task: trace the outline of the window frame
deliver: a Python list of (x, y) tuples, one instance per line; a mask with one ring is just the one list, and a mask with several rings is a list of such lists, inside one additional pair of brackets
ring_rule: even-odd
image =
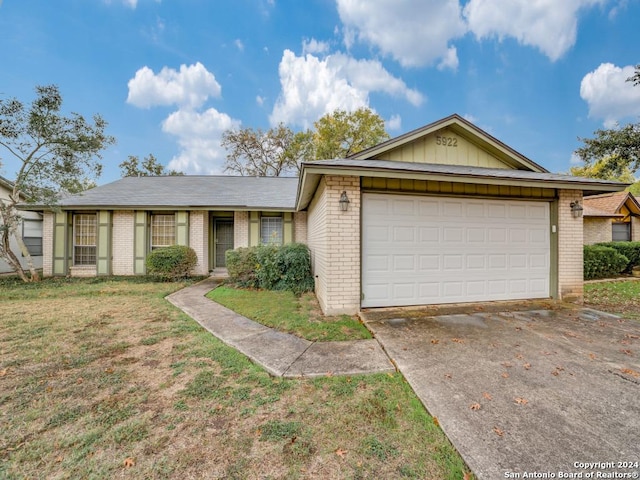
[[(72, 228), (73, 256), (72, 260), (74, 266), (97, 266), (98, 223), (98, 218), (97, 213), (73, 213)], [(82, 225), (78, 225), (78, 221), (81, 217), (92, 218), (93, 220), (93, 225), (88, 224)], [(93, 236), (90, 232), (78, 235), (78, 228), (86, 228), (91, 226), (93, 229)], [(92, 236), (94, 240), (93, 244), (89, 243), (78, 244), (78, 238), (83, 239), (90, 239)], [(79, 254), (78, 249), (86, 249), (83, 253)], [(91, 253), (91, 249), (93, 249), (93, 253)]]
[[(22, 239), (29, 253), (32, 257), (43, 256), (43, 219), (27, 218), (22, 218)], [(38, 223), (40, 226), (40, 236), (25, 236), (25, 225), (28, 223)], [(38, 239), (38, 242), (34, 245), (33, 241)]]
[[(160, 248), (176, 245), (177, 231), (176, 213), (164, 213), (151, 213), (149, 221), (149, 247), (150, 251)], [(168, 235), (167, 232), (162, 232), (162, 234), (154, 235), (154, 228), (166, 228), (170, 226), (172, 228), (173, 232), (172, 236)], [(172, 224), (156, 224), (155, 221), (159, 217), (172, 218)], [(173, 242), (169, 243), (158, 244), (154, 243), (156, 238), (165, 238), (163, 239), (171, 238)]]
[[(260, 216), (260, 245), (283, 245), (284, 241), (284, 219), (282, 214), (277, 216)], [(278, 234), (276, 240), (269, 240), (265, 241), (265, 235), (263, 229), (266, 226), (270, 229), (270, 234), (269, 232), (268, 237), (272, 237), (274, 232)], [(273, 222), (274, 221), (278, 222), (275, 229), (272, 226), (265, 225)]]

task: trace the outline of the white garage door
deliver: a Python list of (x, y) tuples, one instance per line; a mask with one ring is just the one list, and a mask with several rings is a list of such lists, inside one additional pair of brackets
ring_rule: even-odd
[(362, 252), (362, 307), (394, 306), (549, 297), (550, 245), (549, 203), (545, 202), (395, 195), (370, 193), (363, 195), (362, 220), (363, 237)]

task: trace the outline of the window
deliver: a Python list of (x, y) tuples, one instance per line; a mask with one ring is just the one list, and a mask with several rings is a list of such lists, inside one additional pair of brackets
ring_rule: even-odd
[(74, 260), (74, 265), (96, 265), (97, 226), (97, 216), (94, 214), (76, 214), (73, 218)]
[(282, 217), (261, 217), (261, 244), (275, 244), (279, 245), (283, 243), (283, 226)]
[(170, 246), (175, 244), (175, 238), (176, 234), (175, 229), (175, 214), (156, 214), (151, 216), (151, 250), (162, 247)]
[(612, 241), (631, 241), (631, 223), (612, 223)]
[(43, 256), (43, 245), (42, 241), (43, 223), (41, 219), (23, 219), (22, 226), (22, 235), (23, 241), (30, 255), (35, 256)]

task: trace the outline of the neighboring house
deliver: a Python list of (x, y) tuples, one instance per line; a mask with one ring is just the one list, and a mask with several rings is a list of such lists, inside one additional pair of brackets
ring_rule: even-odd
[(622, 191), (623, 192), (608, 193), (585, 198), (584, 203), (584, 244), (593, 244), (601, 242), (622, 241), (640, 241), (640, 203), (630, 192)]
[(265, 242), (306, 242), (311, 250), (316, 294), (325, 314), (354, 313), (362, 308), (479, 301), (548, 298), (580, 301), (583, 293), (583, 226), (580, 207), (583, 196), (623, 190), (625, 184), (551, 173), (461, 117), (453, 115), (347, 158), (303, 163), (300, 178), (211, 177), (191, 176), (126, 178), (62, 200), (60, 212), (45, 211), (44, 242), (44, 275), (126, 275), (145, 274), (145, 257), (155, 248), (176, 243), (192, 246), (199, 257), (195, 273), (204, 274), (224, 264), (224, 251)]
[[(21, 235), (32, 257), (34, 265), (37, 269), (41, 269), (43, 264), (42, 234), (43, 230), (43, 215), (34, 211), (23, 211), (21, 214), (22, 220), (19, 229)], [(0, 199), (8, 200), (13, 189), (13, 183), (3, 177), (0, 176)], [(16, 241), (12, 236), (10, 240), (10, 247), (20, 261), (23, 268), (27, 270), (28, 266)], [(11, 266), (4, 260), (0, 258), (0, 274), (5, 273), (13, 272)]]

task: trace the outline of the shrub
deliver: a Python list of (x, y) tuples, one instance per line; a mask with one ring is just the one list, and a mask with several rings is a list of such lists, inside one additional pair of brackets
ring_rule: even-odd
[(256, 275), (256, 265), (258, 264), (255, 248), (240, 248), (233, 250), (228, 250), (225, 255), (227, 268), (230, 282), (245, 288), (258, 288), (259, 284)]
[(281, 246), (273, 245), (265, 245), (248, 248), (241, 248), (227, 252), (226, 259), (230, 282), (242, 287), (259, 288), (270, 290), (289, 290), (298, 295), (304, 292), (314, 290), (314, 281), (311, 272), (310, 252), (307, 246), (298, 242)]
[(197, 265), (197, 256), (194, 250), (187, 246), (177, 245), (159, 248), (151, 252), (146, 259), (147, 274), (166, 280), (175, 280), (181, 278), (188, 277), (191, 270)]
[(601, 278), (618, 275), (623, 272), (629, 262), (627, 257), (619, 253), (614, 249), (607, 246), (595, 245), (584, 245), (584, 279), (590, 279)]
[(598, 245), (608, 247), (615, 249), (619, 253), (623, 255), (628, 258), (629, 262), (625, 268), (625, 272), (630, 273), (632, 268), (635, 266), (640, 265), (640, 242), (608, 242), (596, 244)]

